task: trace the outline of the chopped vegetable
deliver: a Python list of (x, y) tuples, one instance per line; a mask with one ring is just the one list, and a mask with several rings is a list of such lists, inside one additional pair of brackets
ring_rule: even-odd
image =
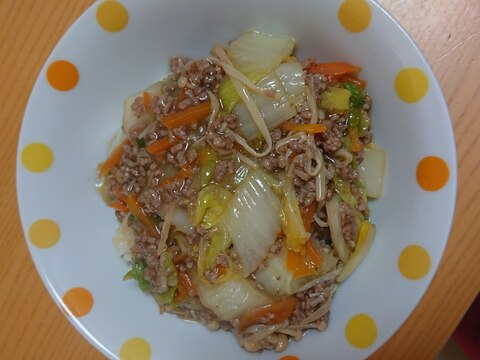
[(162, 118), (160, 121), (167, 129), (172, 129), (183, 126), (196, 124), (203, 120), (210, 114), (211, 108), (211, 101), (206, 101), (198, 104), (197, 105), (193, 105), (182, 110), (180, 110), (171, 113)]
[(281, 82), (286, 92), (289, 96), (293, 96), (293, 104), (296, 105), (305, 99), (305, 87), (306, 89), (305, 74), (301, 64), (297, 61), (292, 61), (294, 62), (283, 63), (278, 66), (274, 71), (276, 75)]
[(145, 264), (144, 261), (139, 261), (141, 262), (136, 262), (132, 265), (132, 269), (124, 275), (123, 280), (128, 280), (133, 279), (137, 281), (139, 287), (144, 293), (152, 288), (152, 286), (144, 277)]
[(325, 110), (329, 111), (333, 111), (341, 113), (346, 113), (349, 109), (349, 101), (351, 94), (349, 90), (341, 88), (333, 87), (329, 87), (326, 91), (322, 93), (320, 107)]
[(292, 250), (288, 250), (287, 253), (286, 264), (287, 270), (293, 274), (293, 278), (296, 279), (315, 274), (319, 270), (319, 266), (308, 256), (306, 256), (306, 252), (296, 252)]
[(295, 46), (295, 40), (291, 37), (261, 33), (257, 31), (248, 31), (230, 43), (226, 50), (227, 54), (235, 67), (245, 74), (252, 72), (260, 72), (264, 75), (270, 72), (291, 55)]
[(261, 324), (272, 325), (281, 323), (289, 318), (298, 303), (298, 299), (293, 296), (290, 296), (286, 298), (248, 311), (239, 318), (239, 328), (242, 330), (251, 325), (256, 324)]
[(159, 187), (163, 187), (168, 184), (176, 180), (180, 179), (184, 179), (192, 177), (195, 173), (194, 174), (194, 169), (188, 164), (184, 164), (181, 168), (176, 174), (161, 181), (159, 185)]
[(196, 189), (200, 189), (206, 186), (210, 181), (214, 173), (215, 168), (218, 157), (217, 153), (213, 149), (209, 147), (202, 147), (198, 152), (198, 158), (199, 172), (195, 177), (192, 182), (192, 187)]
[(232, 321), (245, 313), (250, 309), (271, 303), (271, 299), (256, 287), (250, 280), (246, 279), (233, 277), (224, 282), (219, 282), (212, 285), (204, 282), (193, 276), (193, 282), (203, 305), (213, 311), (219, 318)]
[(309, 73), (317, 73), (322, 74), (328, 76), (337, 77), (354, 74), (358, 73), (361, 69), (360, 67), (350, 64), (342, 62), (332, 62), (330, 63), (313, 63), (307, 67), (306, 71)]
[(340, 199), (338, 195), (334, 195), (326, 204), (327, 215), (333, 247), (334, 247), (338, 255), (343, 262), (346, 262), (350, 256), (350, 251), (345, 242), (343, 234), (341, 220)]
[(365, 189), (368, 197), (377, 198), (381, 196), (383, 189), (384, 176), (385, 170), (386, 156), (384, 150), (376, 146), (372, 147), (365, 147), (363, 150), (363, 159), (358, 168), (359, 174), (359, 178)]
[(297, 124), (290, 122), (286, 121), (288, 122), (285, 122), (280, 126), (283, 130), (297, 132), (303, 132), (312, 134), (316, 134), (325, 132), (327, 129), (326, 125), (320, 124)]
[(306, 246), (306, 250), (311, 259), (318, 268), (320, 266), (322, 262), (322, 258), (321, 256), (314, 247), (312, 239), (311, 238), (307, 241)]
[(152, 97), (150, 93), (146, 91), (143, 94), (144, 105), (146, 112), (150, 112), (151, 110), (151, 101)]
[(351, 107), (348, 116), (348, 128), (357, 128), (360, 126), (361, 122), (361, 111), (360, 109), (356, 107)]
[(106, 176), (117, 163), (119, 163), (123, 155), (124, 151), (124, 147), (127, 143), (128, 145), (128, 140), (124, 140), (109, 156), (105, 162), (101, 165), (99, 173), (100, 173), (100, 176)]
[(350, 101), (351, 105), (357, 107), (362, 108), (365, 103), (365, 96), (363, 92), (360, 87), (356, 84), (350, 81), (348, 81), (342, 85), (345, 89), (349, 90), (351, 94)]
[[(282, 83), (278, 78), (275, 73), (271, 72), (257, 83), (262, 88), (274, 90), (278, 94), (279, 98), (275, 99), (256, 94), (251, 95), (259, 109), (267, 126), (268, 130), (272, 130), (287, 120), (296, 115), (295, 103), (292, 103), (291, 98), (294, 94), (287, 93)], [(234, 110), (237, 114), (238, 119), (241, 131), (247, 140), (253, 140), (259, 136), (259, 132), (258, 127), (254, 121), (244, 102), (240, 102), (235, 106)]]
[(282, 230), (285, 236), (285, 244), (296, 252), (300, 251), (310, 236), (305, 229), (302, 218), (292, 179), (289, 178), (285, 180), (284, 186), (285, 194), (282, 200), (283, 209), (282, 214)]
[(247, 276), (256, 269), (258, 265), (266, 256), (274, 243), (281, 228), (281, 223), (279, 215), (282, 207), (280, 200), (271, 189), (260, 171), (253, 171), (240, 185), (231, 199), (223, 217), (218, 226), (223, 227), (231, 238), (234, 245), (234, 249), (237, 255), (242, 276)]
[(141, 148), (145, 148), (146, 146), (146, 142), (144, 138), (136, 138), (137, 147), (138, 146), (141, 150)]
[(344, 180), (337, 176), (333, 177), (335, 192), (341, 197), (342, 201), (354, 207), (357, 205), (357, 201), (354, 195), (352, 194), (351, 189), (350, 183), (348, 181)]
[(197, 264), (199, 273), (203, 275), (206, 270), (214, 271), (217, 265), (217, 260), (218, 256), (225, 252), (231, 243), (231, 237), (222, 229), (216, 229), (209, 232), (208, 235), (208, 240), (201, 242), (199, 246), (199, 254)]
[(168, 137), (165, 137), (155, 141), (147, 146), (147, 152), (151, 154), (152, 155), (157, 155), (164, 151), (168, 150), (171, 147), (178, 143), (180, 140), (176, 138), (172, 139)]
[(312, 223), (314, 218), (314, 215), (318, 205), (318, 203), (314, 201), (309, 206), (305, 206), (300, 209), (305, 231), (310, 232)]
[[(251, 31), (245, 33), (234, 41), (230, 43), (225, 51), (235, 67), (254, 83), (256, 83), (263, 77), (275, 69), (282, 61), (286, 60), (293, 51), (295, 44), (295, 40), (291, 38), (260, 33), (260, 32)], [(219, 90), (220, 98), (225, 111), (230, 112), (238, 101), (239, 97), (228, 76), (222, 83)]]
[(127, 262), (131, 262), (131, 254), (130, 250), (134, 243), (135, 239), (135, 233), (133, 229), (128, 224), (129, 220), (129, 216), (125, 216), (123, 220), (120, 224), (115, 235), (112, 240), (112, 241), (120, 256), (124, 258)]
[(336, 277), (336, 282), (342, 282), (356, 269), (363, 259), (367, 253), (373, 242), (374, 236), (375, 238), (376, 229), (375, 225), (367, 221), (363, 221), (361, 225), (359, 232), (358, 239), (356, 244), (355, 249), (348, 261), (343, 268), (341, 273)]
[(353, 127), (348, 129), (348, 135), (350, 142), (350, 150), (354, 152), (359, 152), (362, 148), (363, 145), (359, 138), (357, 128)]
[(129, 212), (129, 209), (123, 202), (119, 201), (114, 201), (110, 203), (109, 202), (108, 206), (116, 210), (123, 212)]
[(194, 212), (192, 222), (195, 227), (201, 226), (205, 229), (209, 229), (216, 225), (228, 204), (228, 202), (232, 195), (228, 190), (216, 185), (210, 185), (199, 191)]
[(176, 290), (178, 290), (174, 287), (169, 287), (167, 291), (163, 293), (159, 294), (155, 294), (155, 298), (158, 304), (161, 305), (173, 305), (175, 302), (175, 298)]
[(175, 294), (175, 303), (180, 303), (188, 299), (189, 297), (194, 296), (197, 294), (196, 287), (194, 286), (192, 281), (190, 277), (187, 273), (183, 272), (179, 272), (178, 275), (178, 282), (177, 291)]
[(155, 224), (148, 216), (146, 216), (142, 208), (138, 202), (136, 194), (130, 193), (127, 199), (126, 203), (128, 207), (131, 212), (145, 228), (145, 229), (150, 236), (156, 237), (160, 235), (160, 233)]
[(352, 75), (346, 75), (338, 78), (339, 81), (342, 82), (351, 82), (357, 85), (362, 90), (366, 88), (367, 84), (367, 83), (365, 80), (357, 78), (356, 76)]

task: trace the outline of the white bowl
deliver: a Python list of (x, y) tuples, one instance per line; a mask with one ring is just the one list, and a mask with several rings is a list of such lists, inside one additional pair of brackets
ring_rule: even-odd
[[(449, 115), (439, 87), (423, 56), (410, 38), (390, 16), (374, 2), (362, 3), (372, 17), (364, 31), (352, 32), (343, 27), (338, 16), (341, 1), (244, 0), (240, 1), (210, 0), (183, 1), (175, 0), (123, 0), (122, 4), (128, 13), (128, 26), (116, 32), (105, 31), (98, 23), (96, 13), (102, 21), (100, 6), (107, 10), (112, 3), (95, 2), (78, 20), (61, 40), (47, 61), (34, 87), (24, 119), (18, 148), (17, 181), (20, 214), (31, 254), (46, 286), (59, 306), (64, 307), (62, 299), (69, 289), (82, 287), (93, 297), (93, 307), (80, 318), (67, 311), (68, 318), (87, 339), (108, 357), (117, 358), (121, 349), (135, 351), (147, 344), (152, 358), (193, 359), (244, 359), (251, 358), (278, 359), (282, 356), (272, 351), (260, 354), (249, 354), (240, 348), (231, 334), (206, 330), (203, 326), (185, 322), (170, 315), (160, 315), (153, 299), (139, 291), (134, 283), (121, 281), (128, 267), (117, 255), (111, 241), (117, 225), (111, 210), (105, 206), (95, 190), (95, 166), (107, 156), (108, 142), (120, 126), (123, 98), (166, 76), (170, 54), (200, 57), (208, 55), (211, 46), (234, 38), (247, 28), (292, 35), (298, 40), (298, 58), (315, 57), (323, 61), (345, 61), (362, 66), (361, 77), (368, 81), (368, 90), (374, 100), (372, 115), (375, 140), (388, 154), (387, 175), (383, 198), (371, 203), (371, 213), (378, 230), (374, 244), (360, 267), (340, 288), (334, 300), (328, 330), (322, 333), (310, 331), (301, 342), (292, 342), (286, 352), (301, 359), (361, 359), (371, 354), (385, 342), (408, 317), (426, 290), (437, 268), (448, 238), (454, 207), (456, 187), (456, 163), (454, 141)], [(403, 68), (418, 67), (428, 80), (428, 90), (413, 103), (401, 100), (394, 86), (397, 75)], [(436, 156), (449, 168), (449, 177), (437, 191), (426, 191), (417, 183), (416, 174), (419, 161), (428, 156)], [(70, 91), (56, 91), (47, 80), (47, 70), (52, 63), (62, 58), (74, 64), (80, 75), (79, 83)], [(358, 314), (366, 314), (374, 321), (375, 329), (360, 321), (360, 338), (352, 339), (346, 332), (348, 322)], [(51, 243), (38, 247), (42, 232), (54, 237)], [(60, 228), (59, 239), (55, 244), (55, 225), (38, 219), (50, 219)], [(435, 166), (425, 176), (437, 184)], [(31, 143), (45, 143), (53, 154), (53, 161), (42, 147)], [(122, 26), (122, 20), (117, 19), (103, 26)], [(348, 0), (348, 4), (361, 7), (361, 0)]]

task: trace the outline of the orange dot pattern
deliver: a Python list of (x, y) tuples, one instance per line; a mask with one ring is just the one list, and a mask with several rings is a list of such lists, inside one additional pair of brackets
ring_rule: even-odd
[(87, 289), (80, 287), (76, 287), (67, 291), (64, 295), (62, 300), (65, 306), (73, 316), (78, 318), (82, 317), (86, 315), (90, 312), (92, 308), (94, 303), (94, 299), (91, 293)]
[(418, 183), (421, 188), (427, 191), (437, 191), (443, 188), (447, 184), (449, 177), (449, 168), (445, 161), (439, 157), (433, 156), (424, 157), (418, 164), (416, 171), (416, 178)]
[(31, 143), (24, 147), (21, 153), (21, 161), (23, 166), (28, 170), (35, 173), (40, 173), (48, 170), (51, 166), (54, 160), (54, 156), (52, 150), (46, 145), (42, 143)]
[(285, 355), (287, 356), (283, 356), (278, 359), (281, 360), (299, 360), (301, 359), (296, 356), (292, 355)]
[(78, 83), (80, 75), (78, 70), (75, 65), (70, 62), (66, 60), (57, 60), (50, 64), (47, 70), (46, 76), (49, 83), (54, 89), (61, 91), (68, 91), (74, 89)]

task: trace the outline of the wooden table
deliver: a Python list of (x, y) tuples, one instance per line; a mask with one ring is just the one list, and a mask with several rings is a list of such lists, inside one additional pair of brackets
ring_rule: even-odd
[[(424, 298), (401, 328), (372, 358), (377, 359), (431, 359), (441, 350), (480, 289), (480, 127), (480, 20), (480, 2), (475, 0), (381, 0), (382, 4), (391, 12), (414, 38), (426, 56), (440, 82), (450, 109), (456, 137), (459, 164), (458, 199), (452, 233), (438, 272)], [(23, 236), (17, 209), (15, 186), (15, 166), (17, 142), (23, 114), (34, 82), (49, 53), (66, 30), (93, 1), (89, 0), (38, 1), (32, 0), (0, 0), (0, 7), (0, 119), (2, 126), (0, 132), (0, 162), (3, 166), (0, 191), (0, 277), (0, 359), (101, 359), (102, 355), (77, 333), (50, 298), (34, 267)]]

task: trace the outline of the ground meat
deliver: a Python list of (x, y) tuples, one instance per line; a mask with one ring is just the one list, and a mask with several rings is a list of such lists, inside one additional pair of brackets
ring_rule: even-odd
[(357, 209), (365, 215), (368, 215), (369, 209), (367, 200), (365, 195), (361, 193), (360, 189), (354, 184), (351, 184), (351, 191), (357, 201)]
[(190, 177), (186, 179), (177, 179), (166, 184), (160, 189), (160, 195), (164, 202), (169, 203), (173, 201), (178, 205), (183, 208), (187, 207), (187, 205), (196, 194), (196, 190), (191, 187), (192, 181)]
[(174, 79), (178, 79), (181, 74), (183, 71), (185, 66), (189, 60), (188, 58), (175, 56), (171, 57), (169, 63), (170, 67), (170, 71)]
[(348, 164), (348, 165), (338, 169), (337, 170), (338, 175), (343, 179), (348, 181), (352, 181), (357, 179), (359, 175), (357, 170), (353, 168), (352, 164)]
[[(317, 284), (310, 288), (302, 292), (301, 292), (294, 295), (300, 300), (290, 318), (290, 322), (294, 324), (298, 324), (304, 319), (315, 311), (326, 302), (331, 295), (335, 288), (332, 280)], [(324, 321), (329, 319), (325, 318), (324, 317)]]
[(227, 129), (234, 130), (237, 128), (238, 124), (236, 116), (232, 114), (225, 116), (221, 116), (213, 121), (206, 133), (206, 137), (205, 138), (208, 144), (215, 150), (221, 154), (228, 154), (232, 153), (234, 148), (235, 140), (232, 134), (226, 131)]
[(356, 242), (358, 233), (358, 228), (355, 217), (355, 213), (353, 209), (347, 204), (342, 202), (340, 207), (341, 209), (341, 218), (342, 230), (345, 241), (349, 247), (353, 250), (355, 247)]
[(230, 174), (230, 175), (234, 174), (235, 170), (235, 165), (234, 160), (228, 159), (226, 160), (218, 160), (215, 165), (214, 176), (215, 181), (219, 182), (223, 179), (226, 174)]
[(342, 147), (345, 133), (347, 126), (344, 118), (340, 118), (337, 120), (330, 120), (330, 128), (325, 132), (320, 135), (320, 140), (319, 144), (322, 148), (326, 154), (332, 155), (338, 150)]
[(311, 205), (314, 200), (315, 202), (315, 195), (316, 197), (315, 188), (315, 181), (316, 180), (312, 179), (306, 182), (299, 182), (296, 178), (294, 181), (297, 191), (297, 198), (299, 202), (300, 205), (307, 206)]
[(137, 200), (141, 203), (142, 207), (147, 215), (150, 214), (155, 214), (162, 204), (160, 194), (158, 191), (150, 188), (145, 188), (147, 189), (142, 192), (141, 192)]

